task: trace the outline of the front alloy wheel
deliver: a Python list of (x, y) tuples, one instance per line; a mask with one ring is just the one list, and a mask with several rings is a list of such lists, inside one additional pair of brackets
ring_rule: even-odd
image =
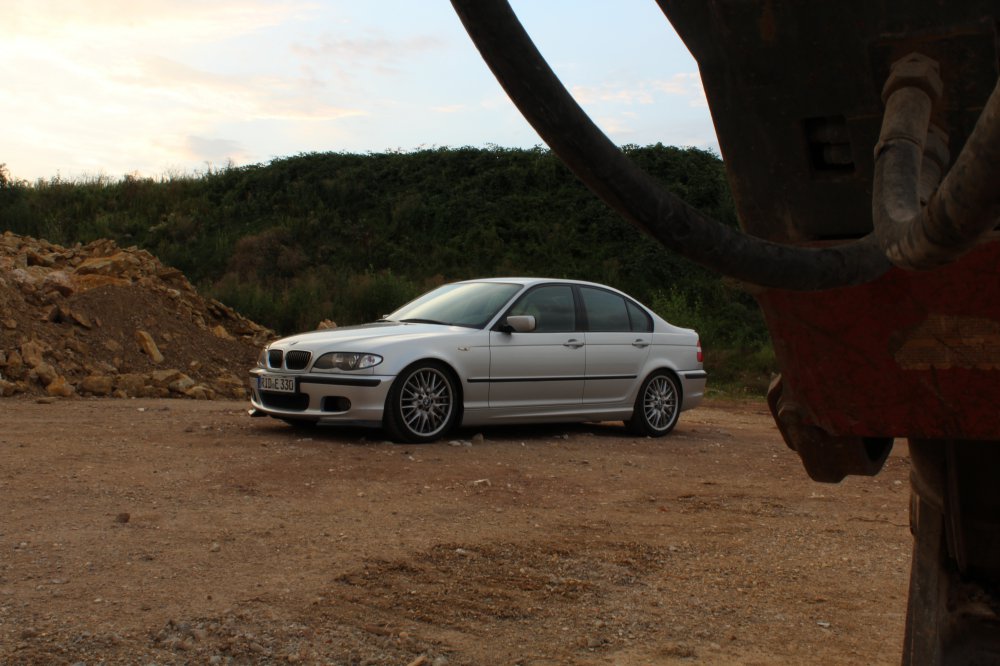
[(394, 439), (410, 442), (428, 442), (436, 440), (450, 429), (457, 415), (455, 385), (449, 373), (439, 364), (427, 362), (411, 367), (399, 376), (389, 393), (384, 420), (385, 427)]
[(634, 435), (658, 437), (668, 434), (674, 427), (677, 421), (680, 409), (680, 391), (677, 381), (672, 374), (661, 371), (649, 376), (643, 383), (637, 397), (632, 418), (625, 424)]

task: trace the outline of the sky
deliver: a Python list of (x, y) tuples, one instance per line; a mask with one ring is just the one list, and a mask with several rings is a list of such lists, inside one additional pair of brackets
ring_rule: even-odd
[[(185, 176), (310, 152), (364, 153), (467, 146), (533, 147), (542, 142), (507, 98), (473, 46), (447, 0), (5, 0), (0, 35), (0, 160), (12, 177), (23, 180)], [(590, 116), (618, 144), (694, 146), (719, 151), (696, 64), (653, 0), (511, 0), (511, 4), (546, 59)]]

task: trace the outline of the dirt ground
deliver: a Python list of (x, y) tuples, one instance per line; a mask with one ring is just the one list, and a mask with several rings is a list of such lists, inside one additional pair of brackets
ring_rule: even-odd
[(683, 415), (675, 433), (661, 440), (629, 438), (617, 424), (464, 431), (438, 445), (404, 446), (387, 443), (376, 430), (297, 430), (271, 419), (251, 419), (240, 401), (68, 399), (45, 403), (25, 395), (0, 402), (0, 663), (7, 664), (444, 664), (899, 664), (911, 544), (907, 519), (909, 462), (899, 441), (882, 474), (827, 486), (809, 481), (796, 455), (783, 445), (763, 404), (714, 401)]

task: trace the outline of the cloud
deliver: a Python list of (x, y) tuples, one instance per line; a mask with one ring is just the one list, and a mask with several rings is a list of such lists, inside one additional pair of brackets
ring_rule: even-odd
[(691, 107), (707, 107), (707, 100), (699, 73), (683, 73), (675, 75), (667, 81), (657, 81), (652, 84), (653, 88), (661, 92), (672, 95), (677, 95), (688, 98)]
[(380, 87), (380, 80), (399, 80), (404, 76), (411, 62), (427, 53), (438, 52), (445, 44), (437, 38), (422, 36), (399, 38), (394, 39), (378, 34), (348, 37), (327, 33), (309, 42), (301, 42), (290, 45), (289, 53), (297, 59), (303, 75), (310, 80), (315, 91), (335, 90), (341, 96), (353, 95), (369, 98), (370, 92)]
[(297, 44), (292, 47), (293, 51), (309, 61), (342, 70), (350, 70), (358, 68), (389, 74), (398, 74), (403, 63), (421, 54), (442, 49), (445, 45), (443, 41), (435, 37), (419, 36), (402, 39), (393, 39), (379, 35), (364, 37), (344, 37), (326, 33), (313, 44)]
[(365, 108), (333, 97), (277, 57), (288, 52), (266, 40), (272, 52), (260, 47), (259, 31), (297, 18), (308, 5), (297, 3), (180, 1), (172, 3), (145, 1), (122, 3), (100, 0), (85, 3), (56, 1), (44, 3), (13, 1), (0, 28), (0, 71), (5, 91), (0, 93), (0, 124), (19, 128), (19, 140), (8, 146), (4, 158), (15, 174), (35, 177), (60, 172), (70, 177), (95, 172), (161, 171), (163, 165), (198, 166), (247, 154), (241, 146), (203, 137), (237, 136), (247, 144), (246, 127), (257, 124), (334, 122), (368, 113)]
[(595, 118), (594, 121), (602, 130), (607, 135), (622, 138), (626, 138), (635, 134), (635, 129), (630, 122), (624, 122), (624, 118), (617, 116), (605, 116), (603, 117)]
[(243, 147), (239, 142), (227, 139), (209, 138), (197, 136), (187, 136), (186, 141), (186, 147), (191, 159), (212, 164), (219, 164), (231, 162), (240, 162), (246, 158), (246, 153)]
[[(491, 77), (449, 7), (408, 0), (353, 1), (347, 0), (87, 0), (4, 0), (0, 34), (0, 125), (14, 129), (0, 156), (16, 177), (73, 176), (92, 173), (162, 173), (164, 169), (184, 171), (230, 160), (257, 160), (309, 150), (368, 150), (397, 145), (476, 145), (486, 141), (511, 145), (537, 145), (537, 137)], [(573, 94), (618, 134), (642, 142), (665, 101), (671, 115), (706, 103), (696, 73), (663, 78), (619, 68), (628, 78), (574, 88)]]
[(686, 97), (691, 107), (702, 107), (707, 105), (700, 77), (697, 73), (679, 73), (665, 80), (641, 81), (631, 86), (610, 83), (597, 86), (576, 85), (572, 87), (571, 94), (582, 105), (605, 103), (627, 105), (650, 105), (657, 102), (657, 98), (664, 95)]
[(140, 62), (134, 73), (121, 76), (117, 79), (125, 85), (135, 88), (138, 93), (170, 100), (177, 106), (208, 116), (221, 116), (231, 121), (280, 120), (301, 121), (334, 120), (367, 114), (363, 109), (326, 103), (316, 95), (309, 80), (300, 78), (237, 72), (223, 74), (192, 67), (163, 57), (149, 57)]
[(610, 85), (606, 85), (598, 87), (577, 85), (571, 88), (571, 93), (575, 100), (582, 105), (601, 103), (618, 103), (627, 105), (642, 104), (652, 104), (653, 96), (649, 91), (640, 88), (632, 89), (621, 88)]
[(308, 10), (312, 3), (300, 2), (273, 3), (266, 0), (215, 0), (209, 3), (198, 0), (173, 0), (168, 3), (157, 0), (133, 0), (126, 3), (119, 0), (49, 0), (45, 2), (34, 0), (6, 0), (4, 8), (4, 20), (0, 26), (0, 38), (11, 39), (28, 36), (71, 49), (89, 44), (98, 47), (111, 41), (118, 45), (144, 44), (148, 47), (179, 42), (212, 41), (256, 31), (279, 24)]

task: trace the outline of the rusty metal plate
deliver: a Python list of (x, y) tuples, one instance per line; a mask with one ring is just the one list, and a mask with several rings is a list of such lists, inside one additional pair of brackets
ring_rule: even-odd
[(920, 274), (894, 269), (871, 284), (812, 293), (769, 290), (757, 295), (773, 338), (786, 393), (805, 409), (805, 422), (837, 436), (1000, 439), (1000, 242), (992, 242), (974, 250), (957, 263)]

